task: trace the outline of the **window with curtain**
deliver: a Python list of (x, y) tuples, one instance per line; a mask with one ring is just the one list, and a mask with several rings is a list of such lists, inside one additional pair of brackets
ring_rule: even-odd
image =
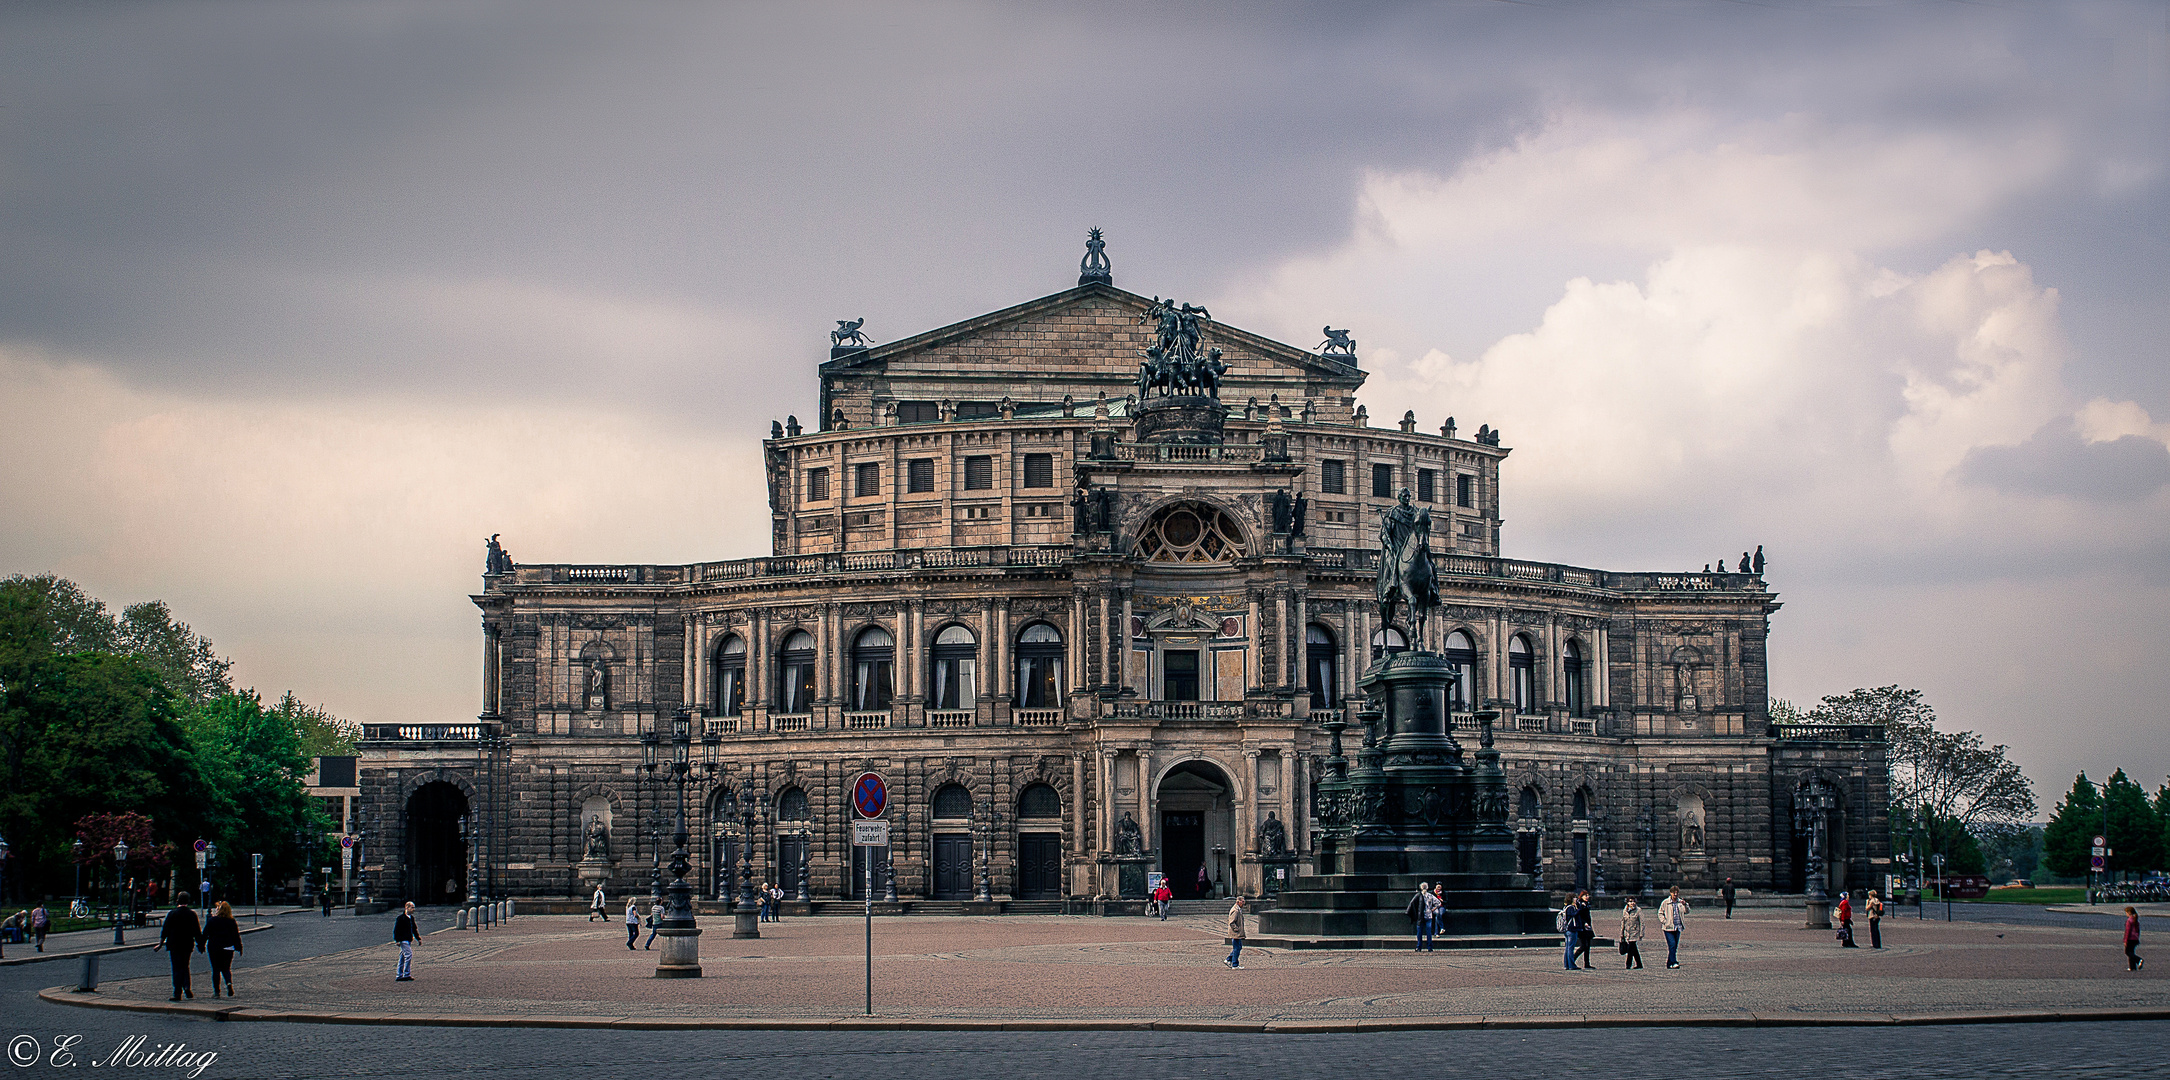
[(1509, 658), (1510, 695), (1516, 714), (1529, 714), (1536, 706), (1536, 696), (1534, 692), (1534, 657), (1528, 640), (1524, 635), (1516, 634), (1509, 641)]
[(1570, 716), (1582, 718), (1585, 714), (1584, 666), (1582, 650), (1578, 642), (1571, 638), (1565, 645), (1562, 658), (1562, 672), (1565, 696), (1565, 709)]
[(722, 716), (737, 716), (742, 713), (744, 702), (744, 683), (746, 668), (746, 646), (743, 638), (735, 634), (725, 637), (718, 650), (714, 687), (716, 714)]
[(1016, 678), (1019, 707), (1031, 709), (1059, 708), (1063, 704), (1061, 691), (1063, 656), (1063, 638), (1055, 627), (1046, 623), (1036, 623), (1023, 629), (1016, 642)]
[(1442, 654), (1455, 678), (1450, 693), (1450, 712), (1473, 713), (1477, 694), (1476, 677), (1476, 664), (1477, 656), (1474, 642), (1466, 632), (1456, 630), (1447, 636)]
[(853, 642), (853, 677), (850, 709), (856, 711), (876, 711), (889, 708), (893, 692), (894, 639), (886, 629), (876, 626), (864, 629)]
[(972, 708), (976, 698), (976, 669), (977, 643), (972, 631), (966, 626), (954, 624), (941, 630), (936, 636), (931, 653), (930, 688), (932, 709), (955, 710)]
[(801, 714), (809, 712), (815, 692), (816, 659), (814, 637), (805, 631), (795, 631), (784, 639), (778, 655), (778, 680), (776, 708), (782, 714)]
[(1311, 707), (1315, 709), (1328, 709), (1338, 704), (1336, 675), (1338, 651), (1331, 633), (1320, 624), (1311, 624), (1306, 631), (1306, 674), (1309, 690)]
[(1387, 627), (1373, 634), (1371, 641), (1371, 659), (1375, 664), (1389, 652), (1403, 651), (1407, 646), (1406, 638), (1397, 628)]

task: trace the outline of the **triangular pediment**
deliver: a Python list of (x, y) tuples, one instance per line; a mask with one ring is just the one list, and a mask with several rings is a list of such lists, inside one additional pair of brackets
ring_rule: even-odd
[[(855, 426), (876, 422), (882, 403), (899, 401), (984, 402), (1010, 398), (1022, 413), (1054, 407), (1066, 396), (1086, 410), (1100, 392), (1117, 401), (1133, 391), (1144, 349), (1154, 342), (1154, 326), (1143, 318), (1153, 299), (1095, 282), (899, 340), (842, 352), (821, 366), (825, 409), (840, 409)], [(1237, 408), (1252, 397), (1263, 403), (1276, 396), (1293, 408), (1307, 398), (1319, 399), (1322, 408), (1340, 411), (1366, 376), (1359, 368), (1209, 319), (1203, 330), (1202, 348), (1220, 348), (1229, 372), (1223, 376), (1222, 399)]]

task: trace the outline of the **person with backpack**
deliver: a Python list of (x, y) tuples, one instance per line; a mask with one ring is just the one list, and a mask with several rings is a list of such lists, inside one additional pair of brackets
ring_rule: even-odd
[(598, 885), (591, 899), (589, 921), (593, 922), (599, 919), (607, 919), (607, 908), (605, 892), (602, 886)]
[(1667, 941), (1668, 949), (1667, 969), (1677, 969), (1681, 966), (1677, 960), (1677, 950), (1680, 936), (1684, 929), (1685, 917), (1689, 909), (1687, 901), (1680, 896), (1679, 888), (1675, 886), (1670, 889), (1667, 899), (1661, 902), (1659, 909), (1660, 928)]
[(415, 905), (411, 900), (404, 904), (402, 912), (395, 920), (393, 939), (399, 950), (395, 981), (412, 981), (411, 968), (413, 944), (419, 937), (417, 924), (414, 917)]
[(630, 951), (635, 950), (641, 927), (641, 916), (635, 899), (629, 896), (627, 900), (624, 915), (624, 922), (627, 935), (626, 947)]

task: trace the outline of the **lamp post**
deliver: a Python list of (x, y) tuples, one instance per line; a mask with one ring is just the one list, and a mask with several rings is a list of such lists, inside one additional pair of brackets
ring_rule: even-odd
[(1829, 812), (1837, 805), (1830, 787), (1822, 783), (1813, 783), (1802, 790), (1795, 807), (1795, 827), (1808, 834), (1806, 899), (1807, 915), (1806, 929), (1830, 929), (1830, 902), (1826, 883), (1825, 858)]
[(980, 866), (977, 880), (975, 902), (992, 903), (991, 860), (995, 831), (1000, 816), (991, 797), (982, 797), (977, 806), (978, 824), (982, 833)]
[(78, 837), (72, 841), (71, 850), (71, 858), (74, 864), (75, 872), (75, 878), (74, 891), (71, 900), (71, 914), (75, 914), (73, 909), (81, 902), (81, 873), (84, 847), (82, 839)]
[(815, 833), (815, 818), (810, 812), (801, 825), (801, 838), (797, 871), (796, 900), (803, 904), (811, 904), (810, 885), (810, 851)]
[(0, 837), (0, 903), (5, 901), (5, 869), (11, 853), (10, 847), (4, 837)]
[(751, 864), (756, 827), (766, 809), (766, 795), (757, 787), (749, 769), (739, 788), (735, 801), (741, 824), (740, 836), (738, 905), (735, 914), (733, 937), (737, 939), (759, 938), (759, 905), (754, 893)]
[(467, 886), (466, 905), (469, 910), (471, 931), (480, 931), (480, 888), (478, 831), (480, 826), (479, 819), (475, 823), (474, 828), (470, 828), (470, 815), (462, 814), (459, 819), (460, 833), (467, 855)]
[(661, 903), (663, 896), (661, 874), (659, 813), (656, 808), (660, 801), (660, 792), (651, 793), (655, 782), (655, 773), (660, 764), (661, 740), (659, 732), (652, 726), (640, 735), (642, 758), (639, 767), (635, 814), (635, 842), (645, 840), (651, 849), (650, 903)]
[(117, 841), (112, 849), (115, 865), (114, 945), (125, 945), (121, 908), (124, 895), (125, 867), (129, 851), (124, 841)]
[(702, 973), (698, 958), (699, 931), (692, 902), (692, 887), (684, 880), (691, 867), (687, 845), (690, 840), (685, 813), (685, 791), (688, 780), (715, 775), (718, 738), (705, 733), (701, 736), (702, 758), (697, 763), (692, 756), (694, 718), (689, 710), (680, 709), (671, 717), (670, 768), (678, 796), (673, 856), (670, 865), (673, 881), (667, 888), (664, 916), (656, 933), (665, 944), (654, 976), (658, 978), (699, 978)]

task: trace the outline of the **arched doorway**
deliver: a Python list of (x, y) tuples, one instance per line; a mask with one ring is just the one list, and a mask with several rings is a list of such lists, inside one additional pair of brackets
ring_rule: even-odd
[(466, 797), (455, 784), (439, 780), (422, 785), (407, 800), (404, 822), (406, 846), (403, 877), (406, 898), (422, 905), (457, 903), (465, 898), (467, 890), (467, 847), (464, 834), (469, 805)]
[[(1232, 783), (1219, 767), (1204, 761), (1186, 761), (1172, 768), (1160, 781), (1154, 800), (1159, 812), (1161, 868), (1177, 898), (1194, 899), (1223, 895), (1233, 883), (1234, 868), (1230, 861), (1239, 847), (1234, 840), (1234, 793)], [(1201, 890), (1199, 883), (1201, 868), (1206, 872), (1207, 885)]]

